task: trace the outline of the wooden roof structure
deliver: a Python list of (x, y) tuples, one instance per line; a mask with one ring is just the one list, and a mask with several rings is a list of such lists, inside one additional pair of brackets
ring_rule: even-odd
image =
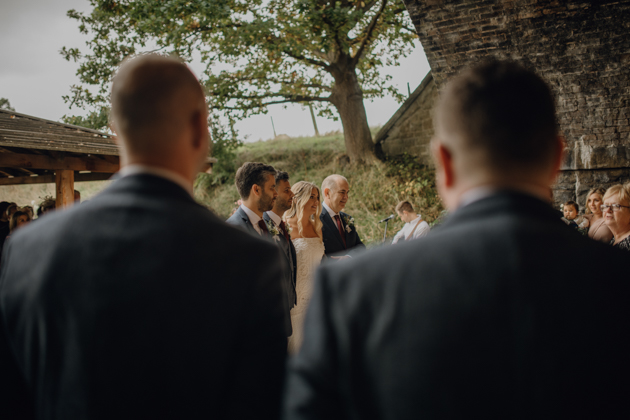
[[(0, 109), (0, 185), (32, 184), (43, 183), (57, 183), (57, 208), (73, 203), (74, 182), (104, 180), (109, 179), (120, 167), (118, 148), (111, 134), (90, 129), (52, 121), (3, 109)], [(207, 166), (203, 169), (208, 173), (216, 159), (208, 157)]]

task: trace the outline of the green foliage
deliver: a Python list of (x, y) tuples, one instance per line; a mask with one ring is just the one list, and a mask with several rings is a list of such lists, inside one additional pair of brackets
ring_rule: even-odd
[(5, 109), (10, 111), (14, 111), (16, 110), (12, 107), (11, 106), (9, 100), (6, 98), (0, 98), (0, 109)]
[[(291, 184), (304, 179), (320, 185), (325, 177), (336, 172), (347, 177), (351, 186), (351, 192), (346, 211), (354, 217), (359, 233), (366, 243), (376, 245), (382, 240), (384, 225), (376, 223), (384, 217), (394, 212), (395, 205), (400, 201), (405, 199), (409, 200), (428, 222), (433, 222), (443, 208), (435, 189), (433, 170), (420, 165), (408, 156), (375, 163), (368, 165), (347, 165), (345, 161), (343, 134), (335, 133), (321, 137), (298, 138), (287, 140), (274, 140), (244, 144), (236, 152), (234, 163), (235, 169), (247, 161), (255, 161), (264, 162), (289, 173)], [(228, 218), (235, 206), (235, 202), (239, 197), (233, 182), (235, 170), (223, 184), (198, 183), (195, 192), (198, 199), (211, 208), (222, 218)], [(390, 239), (405, 224), (397, 218), (389, 222), (388, 235)]]
[(147, 0), (90, 0), (94, 10), (87, 15), (70, 9), (68, 16), (78, 21), (80, 32), (92, 36), (87, 45), (90, 52), (83, 56), (78, 48), (62, 48), (61, 53), (66, 59), (81, 62), (77, 73), (84, 84), (97, 86), (96, 92), (85, 86), (72, 85), (70, 94), (63, 98), (72, 106), (85, 107), (107, 104), (111, 80), (117, 67), (128, 56), (150, 51), (176, 55), (190, 62), (195, 55), (207, 66), (202, 81), (206, 87), (210, 106), (239, 119), (255, 113), (265, 113), (268, 105), (295, 102), (314, 102), (319, 115), (336, 118), (333, 107), (341, 94), (337, 84), (350, 83), (354, 86), (353, 77), (357, 78), (365, 99), (392, 95), (402, 102), (404, 97), (379, 70), (383, 65), (397, 65), (399, 60), (410, 52), (416, 37), (402, 0), (226, 0), (200, 1), (178, 0), (159, 1)]
[(86, 117), (78, 116), (69, 116), (65, 115), (62, 117), (62, 121), (67, 124), (108, 132), (110, 131), (109, 126), (109, 107), (101, 106), (98, 111), (91, 111)]

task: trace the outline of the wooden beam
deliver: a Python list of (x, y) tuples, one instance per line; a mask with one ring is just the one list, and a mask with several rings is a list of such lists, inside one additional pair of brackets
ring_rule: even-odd
[[(14, 177), (10, 178), (0, 177), (0, 186), (15, 185), (56, 183), (56, 175), (41, 175), (39, 176), (32, 176)], [(112, 175), (107, 173), (76, 173), (74, 176), (74, 182), (101, 181), (110, 179)]]
[(56, 180), (56, 210), (64, 207), (71, 206), (74, 202), (74, 171), (70, 170), (59, 170), (55, 172)]
[(0, 153), (0, 167), (9, 167), (35, 169), (83, 171), (87, 171), (105, 173), (116, 173), (119, 169), (119, 164), (105, 161), (101, 159), (87, 156), (83, 157), (65, 157), (57, 159), (45, 156), (28, 154), (6, 153)]

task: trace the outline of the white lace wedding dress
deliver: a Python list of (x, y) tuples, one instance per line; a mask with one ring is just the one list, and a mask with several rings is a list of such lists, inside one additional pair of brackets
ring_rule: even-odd
[(289, 353), (293, 354), (297, 352), (303, 340), (303, 325), (305, 313), (311, 298), (314, 274), (321, 261), (324, 254), (324, 244), (318, 236), (317, 238), (299, 238), (291, 240), (296, 250), (297, 260), (296, 290), (297, 300), (297, 305), (291, 309), (291, 320), (293, 331), (293, 335), (289, 338), (288, 349)]

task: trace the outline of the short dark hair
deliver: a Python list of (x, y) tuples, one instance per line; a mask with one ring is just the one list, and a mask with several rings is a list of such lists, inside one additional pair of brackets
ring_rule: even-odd
[(0, 214), (6, 212), (6, 210), (11, 203), (5, 201), (1, 201), (3, 202), (0, 202)]
[(479, 163), (502, 173), (511, 173), (525, 168), (537, 169), (546, 168), (553, 160), (557, 152), (557, 142), (558, 126), (553, 95), (545, 81), (532, 71), (515, 62), (492, 59), (465, 70), (448, 84), (440, 100), (436, 114), (436, 127), (440, 126), (445, 132), (453, 134), (457, 145), (468, 152), (472, 152), (484, 161)]
[(396, 213), (402, 213), (403, 211), (412, 212), (414, 211), (413, 207), (409, 201), (401, 201), (396, 205), (395, 209)]
[(256, 162), (246, 162), (237, 170), (235, 178), (235, 183), (239, 194), (243, 200), (247, 200), (249, 198), (252, 186), (257, 185), (263, 187), (268, 175), (272, 175), (274, 179), (277, 172), (272, 166)]
[(573, 206), (575, 208), (576, 212), (579, 212), (579, 205), (575, 202), (571, 200), (566, 202), (565, 202), (563, 206)]
[(289, 181), (289, 175), (287, 172), (283, 171), (277, 171), (275, 177), (275, 182), (277, 186), (280, 181)]

